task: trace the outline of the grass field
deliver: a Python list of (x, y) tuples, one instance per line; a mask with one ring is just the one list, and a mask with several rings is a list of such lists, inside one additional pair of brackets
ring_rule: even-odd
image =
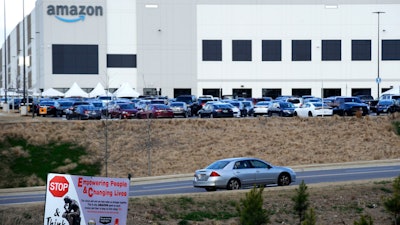
[[(400, 139), (396, 132), (399, 128), (395, 121), (399, 121), (399, 114), (389, 116), (371, 117), (338, 117), (301, 119), (297, 118), (267, 118), (263, 117), (252, 119), (205, 119), (141, 120), (63, 121), (41, 118), (26, 118), (17, 120), (0, 118), (0, 138), (11, 137), (24, 139), (29, 143), (37, 146), (55, 143), (73, 143), (86, 149), (87, 155), (81, 156), (76, 164), (73, 160), (64, 159), (67, 165), (60, 166), (52, 172), (64, 172), (81, 164), (101, 162), (102, 168), (99, 175), (115, 177), (126, 177), (129, 173), (136, 177), (194, 173), (195, 169), (202, 168), (217, 159), (238, 156), (252, 156), (262, 158), (276, 165), (293, 166), (312, 164), (350, 162), (370, 160), (400, 159)], [(208, 224), (238, 224), (238, 219), (233, 216), (224, 220), (208, 219), (207, 214), (223, 209), (222, 214), (235, 213), (234, 205), (244, 194), (245, 190), (237, 192), (219, 192), (190, 196), (135, 198), (130, 201), (128, 220), (130, 224)], [(391, 182), (387, 181), (345, 184), (331, 184), (327, 186), (311, 186), (310, 191), (320, 224), (351, 224), (362, 214), (372, 214), (376, 224), (390, 224), (390, 215), (383, 210), (381, 198), (390, 194)], [(294, 192), (295, 185), (285, 188), (273, 188), (265, 190), (265, 207), (274, 209), (272, 224), (294, 224), (294, 216), (291, 211), (290, 197)], [(38, 224), (43, 214), (43, 205), (26, 205), (24, 209), (0, 209), (0, 221), (7, 221), (0, 224)], [(13, 151), (4, 151), (0, 154), (27, 154), (23, 147)], [(45, 181), (33, 176), (29, 178), (32, 185), (43, 185)], [(200, 213), (205, 221), (186, 220), (187, 213), (194, 217)], [(104, 166), (107, 152), (107, 168)]]

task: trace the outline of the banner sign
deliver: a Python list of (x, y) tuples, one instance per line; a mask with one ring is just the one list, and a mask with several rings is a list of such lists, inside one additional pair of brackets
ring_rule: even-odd
[(129, 197), (129, 185), (130, 183), (128, 178), (116, 178), (96, 177), (72, 175), (49, 173), (47, 177), (46, 197), (44, 221), (44, 225), (104, 225), (108, 224), (115, 225), (126, 225)]

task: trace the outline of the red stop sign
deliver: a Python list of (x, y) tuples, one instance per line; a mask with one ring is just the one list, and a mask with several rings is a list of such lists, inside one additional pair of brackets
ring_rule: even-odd
[(51, 194), (55, 197), (62, 197), (66, 194), (68, 193), (69, 187), (69, 183), (64, 176), (56, 176), (52, 178), (49, 183), (49, 190)]

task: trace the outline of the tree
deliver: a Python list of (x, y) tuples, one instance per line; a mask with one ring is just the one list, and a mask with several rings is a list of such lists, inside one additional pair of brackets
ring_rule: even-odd
[(393, 187), (393, 196), (384, 200), (384, 206), (386, 210), (393, 214), (394, 218), (395, 225), (399, 224), (398, 223), (400, 212), (400, 176), (399, 176), (394, 180)]
[(316, 217), (315, 212), (313, 208), (309, 208), (309, 209), (305, 214), (304, 221), (300, 224), (303, 225), (315, 225), (316, 223)]
[(292, 198), (293, 203), (294, 201), (294, 206), (293, 208), (298, 216), (299, 216), (299, 224), (301, 224), (304, 219), (306, 210), (308, 209), (309, 205), (309, 195), (307, 192), (307, 187), (303, 179), (298, 189), (296, 189), (296, 196), (295, 194)]
[(269, 214), (267, 210), (263, 209), (263, 200), (262, 193), (264, 189), (263, 187), (260, 188), (254, 187), (253, 188), (250, 192), (246, 193), (246, 198), (240, 200), (240, 205), (237, 206), (237, 210), (239, 214), (240, 218), (240, 224), (245, 225), (257, 225), (268, 224), (269, 222)]

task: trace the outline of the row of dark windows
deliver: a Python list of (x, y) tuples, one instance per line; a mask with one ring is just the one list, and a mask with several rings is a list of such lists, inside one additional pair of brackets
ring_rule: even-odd
[[(99, 60), (98, 45), (52, 45), (52, 58), (53, 74), (99, 74)], [(132, 54), (107, 54), (107, 68), (136, 68), (136, 55)]]
[[(342, 53), (341, 48), (342, 44), (342, 40), (322, 40), (321, 47), (321, 61), (341, 61), (342, 57)], [(222, 40), (202, 40), (202, 61), (222, 61)], [(232, 40), (232, 61), (252, 61), (252, 40)], [(262, 61), (282, 61), (282, 40), (262, 40)], [(352, 40), (351, 44), (351, 56), (353, 61), (371, 61), (371, 40)], [(311, 40), (292, 40), (292, 61), (311, 61)], [(381, 60), (400, 60), (400, 40), (382, 40), (381, 44), (382, 48)]]

